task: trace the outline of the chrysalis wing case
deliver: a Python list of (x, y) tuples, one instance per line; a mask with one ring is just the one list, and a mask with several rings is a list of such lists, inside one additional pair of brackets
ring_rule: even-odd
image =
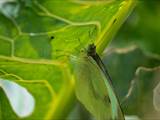
[[(81, 51), (79, 56), (71, 56), (71, 62), (74, 68), (74, 73), (76, 81), (76, 95), (78, 99), (93, 116), (98, 120), (107, 120), (111, 119), (114, 120), (119, 119), (124, 120), (124, 117), (119, 103), (111, 83), (110, 78), (109, 76), (108, 78), (102, 67), (99, 60), (100, 58), (101, 57), (97, 58), (98, 53), (97, 55), (95, 47), (93, 44), (90, 44), (87, 50), (83, 50)], [(95, 49), (90, 49), (93, 47)]]

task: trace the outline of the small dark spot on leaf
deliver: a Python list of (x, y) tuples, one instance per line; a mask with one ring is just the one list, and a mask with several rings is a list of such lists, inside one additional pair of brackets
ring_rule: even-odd
[(54, 39), (54, 36), (51, 36), (50, 38), (51, 40)]
[(114, 19), (113, 24), (118, 20), (116, 19)]
[(56, 38), (53, 36), (52, 35), (49, 39), (49, 43), (50, 42), (54, 39)]

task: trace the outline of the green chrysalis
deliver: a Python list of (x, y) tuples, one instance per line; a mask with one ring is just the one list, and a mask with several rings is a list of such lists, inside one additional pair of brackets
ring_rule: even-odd
[(92, 44), (90, 44), (87, 50), (82, 50), (80, 54), (80, 56), (71, 56), (71, 60), (73, 64), (74, 68), (74, 73), (76, 81), (76, 95), (78, 99), (85, 107), (96, 119), (97, 120), (108, 120), (110, 119), (115, 120), (119, 119), (124, 120), (124, 117), (119, 103), (111, 83), (105, 72), (101, 66), (100, 68), (99, 59), (101, 58), (98, 58), (92, 54), (91, 53), (97, 54), (95, 49), (89, 49), (95, 46)]

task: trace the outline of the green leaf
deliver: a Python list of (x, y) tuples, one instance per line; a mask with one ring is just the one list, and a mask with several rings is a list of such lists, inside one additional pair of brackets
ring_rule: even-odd
[[(159, 110), (158, 112), (154, 105), (154, 89), (159, 82), (159, 76), (160, 66), (157, 67), (152, 68), (140, 67), (138, 68), (137, 73), (135, 77), (136, 85), (134, 89), (135, 89), (131, 97), (127, 103), (131, 103), (131, 101), (136, 101), (134, 105), (135, 108), (138, 108), (138, 111), (134, 111), (133, 108), (133, 106), (132, 105), (130, 109), (129, 107), (125, 110), (130, 114), (135, 114), (139, 116), (140, 118), (145, 119), (159, 119)], [(130, 105), (128, 104), (124, 105), (126, 106)], [(146, 109), (149, 108), (151, 109)], [(158, 105), (157, 106), (158, 108)]]
[[(85, 1), (45, 0), (9, 0), (1, 3), (0, 16), (0, 69), (5, 76), (10, 75), (18, 78), (17, 82), (27, 88), (33, 95), (36, 101), (36, 108), (32, 115), (26, 119), (28, 120), (33, 119), (65, 119), (74, 105), (74, 81), (73, 76), (71, 73), (67, 58), (62, 56), (68, 53), (75, 53), (89, 43), (94, 41), (98, 47), (98, 52), (101, 53), (108, 44), (123, 22), (132, 10), (135, 5), (136, 1), (132, 0), (95, 1)], [(6, 97), (1, 90), (2, 101), (1, 106), (2, 119), (12, 118), (17, 120), (17, 117), (9, 106)]]
[(160, 63), (160, 58), (159, 56), (146, 53), (139, 47), (135, 45), (131, 45), (123, 48), (110, 48), (105, 54), (104, 52), (103, 61), (108, 69), (110, 74), (111, 74), (113, 81), (113, 83), (120, 98), (122, 100), (123, 98), (126, 94), (129, 88), (129, 85), (131, 81), (134, 77), (135, 75), (136, 69), (141, 66), (152, 68), (153, 67), (157, 67)]
[[(27, 80), (23, 80), (14, 75), (10, 74), (5, 74), (0, 76), (2, 77), (0, 78), (6, 79), (10, 79), (16, 83), (22, 86), (28, 90), (33, 96), (35, 100), (35, 106), (34, 110), (32, 114), (32, 116), (25, 118), (22, 119), (35, 119), (33, 118), (41, 119), (45, 117), (44, 115), (48, 113), (48, 111), (50, 108), (51, 107), (50, 104), (55, 96), (54, 93), (46, 81), (42, 80), (31, 80), (33, 81)], [(3, 91), (1, 91), (0, 94), (2, 96), (0, 106), (1, 104), (1, 114), (0, 118), (2, 119), (6, 118), (15, 119), (20, 119), (13, 111), (8, 100), (8, 99)], [(42, 106), (43, 103), (46, 106)], [(42, 97), (42, 96), (46, 96), (47, 97)], [(7, 106), (7, 110), (6, 108)]]

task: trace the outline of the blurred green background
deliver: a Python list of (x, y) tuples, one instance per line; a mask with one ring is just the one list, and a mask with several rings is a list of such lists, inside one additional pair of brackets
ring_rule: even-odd
[(132, 13), (125, 23), (121, 28), (113, 41), (113, 44), (119, 46), (125, 46), (131, 44), (135, 44), (139, 46), (143, 49), (149, 52), (160, 54), (160, 39), (159, 41), (160, 36), (159, 31), (160, 33), (160, 1), (156, 0), (139, 0), (137, 4), (137, 6)]

